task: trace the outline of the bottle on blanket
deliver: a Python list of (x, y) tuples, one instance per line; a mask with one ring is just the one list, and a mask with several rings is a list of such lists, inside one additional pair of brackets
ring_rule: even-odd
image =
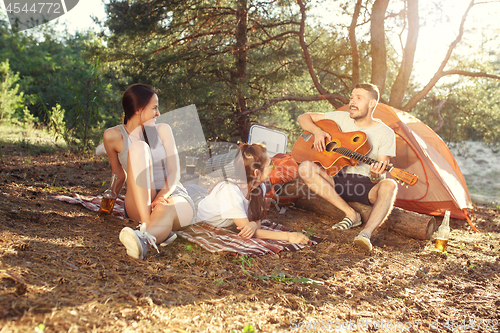
[(98, 211), (98, 216), (107, 215), (111, 214), (118, 194), (117, 193), (118, 174), (113, 174), (111, 178), (111, 184), (109, 188), (104, 192), (99, 212)]

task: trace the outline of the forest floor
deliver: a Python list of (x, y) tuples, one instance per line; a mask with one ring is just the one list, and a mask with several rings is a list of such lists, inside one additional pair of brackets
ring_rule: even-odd
[[(331, 230), (335, 220), (299, 210), (288, 210), (283, 216), (271, 209), (269, 219), (291, 228), (304, 229), (324, 239), (319, 244), (303, 250), (249, 258), (229, 253), (210, 253), (198, 246), (178, 238), (171, 246), (159, 247), (160, 253), (149, 251), (145, 261), (130, 259), (117, 237), (123, 226), (135, 227), (136, 223), (112, 217), (96, 219), (96, 213), (79, 206), (48, 199), (48, 195), (77, 193), (94, 196), (103, 192), (103, 181), (110, 177), (109, 164), (105, 158), (76, 155), (60, 150), (44, 152), (29, 145), (2, 143), (0, 172), (0, 332), (286, 332), (290, 331), (395, 332), (498, 332), (500, 325), (500, 214), (496, 207), (476, 207), (475, 224), (481, 232), (473, 232), (466, 221), (452, 219), (452, 234), (445, 254), (433, 252), (433, 240), (423, 241), (407, 238), (387, 230), (377, 230), (372, 237), (374, 248), (370, 254), (353, 247), (352, 241), (360, 229), (344, 231)], [(283, 277), (292, 279), (304, 277), (315, 280), (318, 284), (285, 281)]]

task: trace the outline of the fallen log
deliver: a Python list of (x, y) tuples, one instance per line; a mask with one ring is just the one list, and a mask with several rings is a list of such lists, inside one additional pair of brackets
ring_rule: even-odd
[[(381, 227), (382, 228), (391, 230), (412, 238), (424, 240), (429, 240), (436, 229), (436, 219), (432, 216), (409, 211), (395, 207)], [(296, 207), (322, 215), (328, 215), (332, 220), (332, 225), (345, 217), (344, 213), (326, 200), (311, 192), (307, 186), (299, 178), (297, 180), (284, 184), (281, 190), (282, 195), (291, 195), (295, 194), (299, 197), (295, 202)], [(359, 203), (348, 203), (351, 207), (360, 213), (363, 223), (367, 221), (373, 207)]]

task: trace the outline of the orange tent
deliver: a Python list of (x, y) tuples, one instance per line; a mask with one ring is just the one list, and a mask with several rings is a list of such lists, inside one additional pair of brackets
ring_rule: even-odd
[[(374, 113), (374, 118), (380, 119), (396, 132), (396, 157), (391, 159), (394, 166), (412, 173), (418, 176), (418, 183), (411, 187), (399, 186), (396, 202), (396, 206), (410, 211), (437, 216), (444, 216), (445, 210), (450, 210), (452, 218), (467, 219), (475, 231), (475, 228), (470, 221), (469, 210), (473, 213), (473, 208), (465, 180), (454, 157), (444, 142), (432, 129), (410, 114), (381, 103), (379, 103)], [(348, 105), (338, 108), (342, 111), (348, 111)]]

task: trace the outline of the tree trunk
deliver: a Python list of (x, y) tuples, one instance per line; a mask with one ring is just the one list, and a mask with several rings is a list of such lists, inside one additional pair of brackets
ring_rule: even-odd
[(237, 122), (240, 135), (242, 141), (246, 143), (250, 127), (250, 122), (247, 114), (248, 109), (245, 96), (244, 97), (243, 88), (245, 84), (247, 67), (248, 37), (247, 33), (248, 19), (248, 7), (247, 0), (239, 0), (236, 15), (236, 22), (235, 37), (236, 41), (234, 53), (236, 60), (236, 69), (232, 76), (233, 83), (236, 89), (237, 101)]
[(371, 18), (371, 26), (370, 31), (371, 37), (370, 44), (371, 42), (372, 60), (372, 69), (371, 80), (379, 89), (382, 96), (385, 86), (387, 68), (385, 31), (384, 23), (385, 19), (385, 14), (388, 6), (389, 0), (377, 0), (373, 3)]
[(236, 42), (235, 46), (236, 68), (236, 79), (241, 81), (246, 78), (247, 60), (248, 41), (247, 30), (248, 21), (247, 14), (248, 16), (247, 0), (238, 0), (238, 7), (236, 13), (236, 25), (235, 36)]
[[(331, 94), (323, 87), (319, 81), (316, 73), (313, 66), (311, 58), (309, 53), (308, 46), (305, 40), (305, 31), (306, 11), (306, 7), (302, 1), (303, 0), (297, 0), (301, 13), (301, 17), (299, 33), (299, 40), (307, 67), (312, 80), (315, 87), (320, 94), (324, 96), (331, 96)], [(343, 104), (338, 101), (334, 99), (326, 99), (336, 108), (340, 108)]]
[[(432, 216), (408, 211), (395, 207), (381, 227), (387, 229), (397, 232), (405, 236), (417, 239), (425, 240), (429, 240), (436, 228), (436, 219)], [(327, 215), (332, 221), (332, 225), (342, 220), (346, 216), (343, 212), (321, 197), (310, 192), (309, 188), (299, 179), (285, 184), (284, 184), (281, 190), (282, 196), (290, 196), (296, 194), (298, 198), (295, 203), (296, 207), (321, 215)], [(358, 203), (348, 203), (351, 207), (361, 214), (362, 222), (366, 223), (373, 207)]]
[(359, 55), (356, 38), (356, 34), (355, 34), (357, 22), (360, 12), (361, 8), (362, 0), (357, 0), (357, 1), (349, 30), (349, 38), (351, 47), (352, 59), (352, 87), (356, 86), (359, 82), (360, 76), (359, 59)]
[(237, 119), (237, 121), (240, 137), (242, 141), (243, 142), (247, 142), (249, 132), (251, 125), (249, 118), (250, 117), (243, 115), (247, 113), (248, 113), (248, 108), (246, 104), (246, 100), (241, 91), (238, 91), (238, 98), (237, 96), (238, 102), (237, 111), (239, 115)]
[(87, 140), (88, 130), (90, 119), (90, 89), (91, 81), (89, 80), (87, 80), (87, 84), (86, 101), (85, 117), (84, 126), (84, 145), (86, 148), (87, 144)]
[(408, 31), (406, 44), (403, 53), (402, 63), (395, 81), (392, 87), (389, 104), (390, 105), (395, 107), (401, 109), (403, 100), (409, 81), (413, 67), (414, 59), (418, 37), (419, 29), (418, 0), (408, 0), (407, 16), (408, 20)]
[(444, 120), (441, 114), (441, 109), (443, 108), (447, 101), (447, 99), (444, 99), (439, 102), (434, 111), (436, 117), (438, 121), (436, 125), (433, 129), (434, 132), (438, 132), (443, 126), (444, 124)]

